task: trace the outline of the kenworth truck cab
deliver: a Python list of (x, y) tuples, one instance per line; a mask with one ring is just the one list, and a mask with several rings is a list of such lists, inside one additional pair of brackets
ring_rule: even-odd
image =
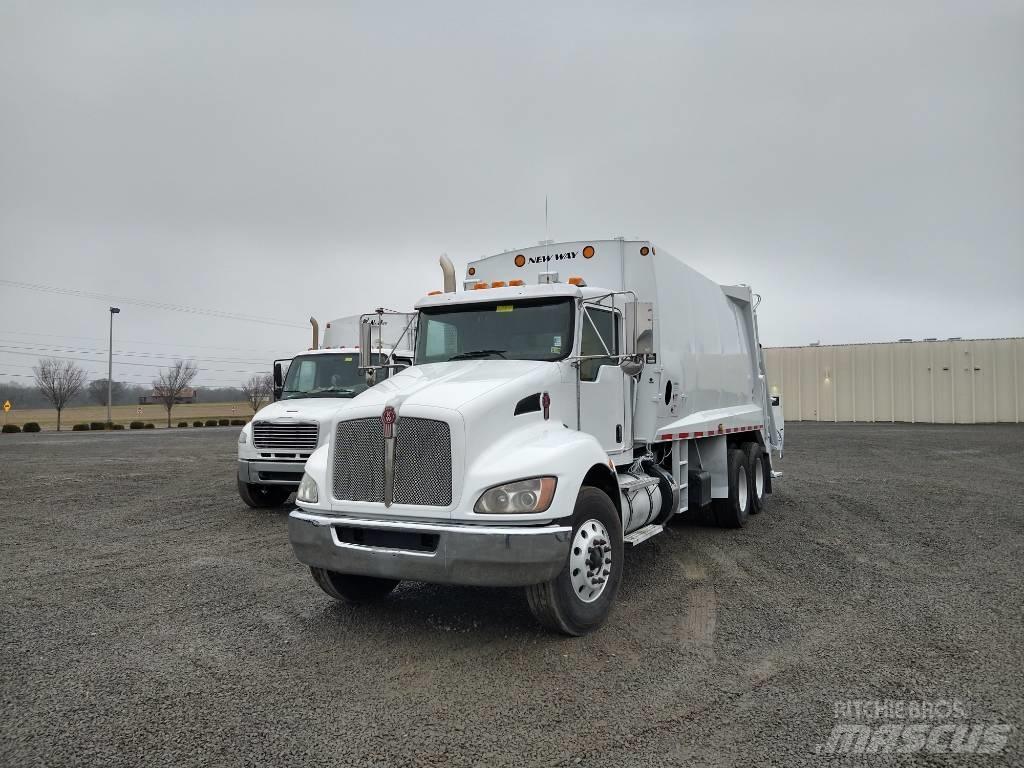
[[(370, 387), (365, 373), (359, 370), (359, 339), (360, 315), (331, 320), (325, 328), (323, 346), (319, 345), (319, 327), (312, 317), (313, 337), (310, 349), (289, 359), (275, 361), (273, 402), (262, 408), (242, 430), (238, 439), (238, 469), (237, 486), (240, 497), (251, 508), (279, 507), (299, 485), (305, 462), (315, 449), (326, 441), (329, 426), (339, 403), (354, 397)], [(394, 369), (410, 365), (413, 353), (409, 325), (416, 318), (413, 314), (389, 313), (379, 330), (387, 344), (374, 352), (371, 359), (379, 380), (384, 380)]]
[[(445, 288), (419, 300), (414, 365), (352, 399), (335, 413), (325, 442), (310, 456), (288, 524), (292, 548), (325, 592), (338, 600), (365, 601), (385, 596), (403, 579), (490, 586), (523, 586), (536, 619), (551, 629), (578, 636), (605, 621), (622, 577), (623, 549), (658, 535), (675, 515), (709, 514), (722, 526), (738, 527), (765, 507), (772, 487), (771, 449), (781, 450), (781, 424), (775, 422), (759, 345), (753, 294), (747, 286), (719, 286), (647, 241), (611, 240), (545, 244), (470, 262), (458, 293), (452, 263), (442, 256)], [(363, 351), (372, 349), (370, 332), (363, 328)], [(371, 371), (375, 364), (365, 353), (360, 367)]]

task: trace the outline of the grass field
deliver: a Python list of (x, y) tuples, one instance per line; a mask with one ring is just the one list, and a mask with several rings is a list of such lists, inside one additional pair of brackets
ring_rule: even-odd
[[(223, 403), (204, 403), (176, 405), (172, 412), (172, 428), (180, 421), (188, 421), (190, 426), (193, 420), (232, 418), (250, 419), (253, 411), (247, 402)], [(152, 422), (157, 428), (166, 427), (166, 411), (161, 405), (119, 405), (112, 408), (112, 421), (127, 426), (132, 421)], [(16, 404), (7, 415), (7, 423), (21, 426), (28, 422), (37, 421), (44, 430), (56, 430), (57, 416), (55, 409), (17, 409)], [(69, 431), (75, 423), (106, 422), (106, 406), (79, 406), (66, 408), (62, 413), (61, 426)], [(0, 423), (4, 423), (2, 411), (0, 411)]]

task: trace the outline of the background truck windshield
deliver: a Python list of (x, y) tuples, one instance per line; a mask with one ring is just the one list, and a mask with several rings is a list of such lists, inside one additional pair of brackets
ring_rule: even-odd
[(510, 359), (556, 361), (568, 356), (573, 345), (574, 303), (570, 298), (479, 303), (431, 308), (421, 310), (417, 340), (417, 364), (469, 359)]
[[(368, 388), (363, 374), (358, 371), (359, 357), (358, 353), (340, 353), (303, 356), (296, 357), (290, 365), (285, 379), (282, 400), (309, 397), (353, 397)], [(377, 371), (377, 382), (387, 379), (390, 369), (381, 369)], [(382, 356), (375, 355), (378, 365), (382, 362)]]

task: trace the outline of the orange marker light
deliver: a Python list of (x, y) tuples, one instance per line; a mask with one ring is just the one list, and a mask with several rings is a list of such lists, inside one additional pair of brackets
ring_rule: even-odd
[(650, 249), (646, 246), (642, 246), (640, 250), (640, 255), (644, 256), (648, 255)]
[(587, 259), (592, 258), (595, 254), (595, 250), (592, 245), (588, 245), (583, 248), (583, 257)]
[(526, 262), (525, 255), (520, 254), (515, 257), (514, 262), (516, 267), (520, 267), (520, 268), (524, 266)]
[(582, 277), (575, 276), (569, 278), (567, 282), (571, 285), (577, 286), (581, 286), (586, 285)]
[(427, 295), (429, 296), (438, 295), (442, 293), (443, 292), (439, 290), (435, 290), (433, 291), (429, 291)]
[(479, 290), (486, 289), (490, 286), (485, 282), (481, 282), (474, 285), (474, 290)]
[(476, 274), (476, 270), (475, 267), (469, 267), (468, 269), (468, 273), (471, 277), (472, 276)]
[(511, 287), (518, 286), (524, 286), (524, 281), (520, 279), (513, 279), (508, 281), (508, 285)]
[(494, 288), (505, 287), (506, 283), (503, 281), (494, 281), (491, 283), (491, 287)]

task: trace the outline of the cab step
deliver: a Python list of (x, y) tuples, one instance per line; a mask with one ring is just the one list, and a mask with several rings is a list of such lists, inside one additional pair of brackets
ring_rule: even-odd
[(624, 536), (624, 543), (635, 546), (660, 533), (664, 530), (664, 526), (659, 524), (648, 524)]

